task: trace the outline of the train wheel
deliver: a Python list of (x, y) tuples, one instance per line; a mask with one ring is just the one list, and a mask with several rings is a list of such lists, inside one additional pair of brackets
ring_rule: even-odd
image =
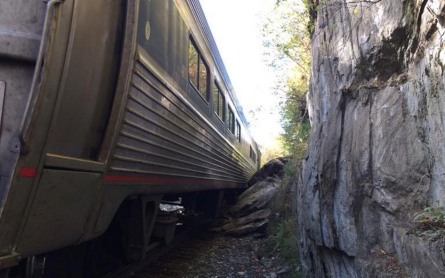
[(26, 268), (26, 277), (33, 278), (38, 278), (43, 277), (45, 268), (46, 259), (46, 255), (36, 255), (38, 256), (33, 256), (27, 259)]

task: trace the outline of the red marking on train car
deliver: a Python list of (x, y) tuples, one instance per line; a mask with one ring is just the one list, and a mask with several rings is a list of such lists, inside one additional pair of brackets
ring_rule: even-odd
[(28, 167), (22, 167), (20, 171), (20, 175), (18, 176), (23, 177), (35, 177), (37, 172), (37, 170), (36, 168)]
[[(179, 178), (167, 177), (151, 176), (147, 177), (141, 176), (130, 176), (110, 175), (106, 175), (104, 179), (104, 181), (109, 182), (134, 182), (157, 183), (168, 183), (172, 184), (176, 183), (199, 184), (204, 184), (215, 183), (215, 181), (213, 180), (207, 180), (187, 178)], [(216, 181), (219, 182), (221, 181)]]

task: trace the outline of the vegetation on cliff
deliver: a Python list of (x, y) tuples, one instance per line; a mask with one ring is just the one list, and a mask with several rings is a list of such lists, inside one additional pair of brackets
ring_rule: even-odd
[(280, 73), (281, 78), (275, 88), (276, 94), (281, 100), (280, 105), (281, 122), (284, 133), (281, 136), (284, 155), (295, 155), (302, 157), (307, 147), (306, 144), (310, 128), (306, 106), (306, 95), (309, 89), (308, 84), (310, 73), (310, 31), (307, 27), (309, 24), (309, 12), (306, 8), (305, 4), (300, 0), (281, 0), (276, 3), (275, 8), (266, 19), (263, 28), (264, 41), (267, 51), (265, 56), (270, 66)]
[[(310, 19), (309, 12), (304, 2), (300, 0), (279, 0), (276, 4), (274, 10), (270, 13), (263, 26), (264, 44), (268, 50), (265, 54), (268, 63), (279, 74), (280, 78), (275, 88), (276, 96), (281, 99), (280, 104), (281, 124), (284, 132), (280, 135), (283, 153), (291, 157), (284, 170), (284, 174), (277, 198), (280, 200), (274, 208), (274, 214), (278, 216), (271, 222), (270, 229), (271, 235), (268, 240), (272, 249), (279, 250), (280, 254), (294, 270), (298, 269), (299, 259), (295, 195), (298, 173), (307, 148), (307, 144), (310, 128), (309, 117), (306, 102), (306, 95), (309, 89), (310, 66), (311, 62), (310, 49), (310, 28), (308, 28)], [(293, 273), (291, 277), (300, 277), (298, 273)]]

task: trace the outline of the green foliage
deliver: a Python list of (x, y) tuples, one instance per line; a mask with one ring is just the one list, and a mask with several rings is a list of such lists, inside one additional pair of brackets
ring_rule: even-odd
[(298, 175), (301, 164), (299, 159), (298, 159), (295, 158), (290, 160), (285, 164), (284, 169), (284, 174), (282, 180), (282, 184), (285, 185), (290, 186), (290, 184), (294, 181), (296, 176)]
[(419, 212), (414, 215), (414, 226), (410, 233), (422, 238), (422, 239), (435, 241), (445, 237), (445, 212), (444, 208), (440, 208), (426, 207), (423, 211)]
[[(296, 185), (295, 178), (298, 174), (301, 163), (300, 160), (292, 159), (285, 164), (284, 173), (278, 193), (275, 200), (275, 206), (272, 207), (274, 215), (278, 215), (270, 224), (270, 235), (267, 240), (268, 246), (274, 252), (278, 252), (281, 258), (294, 270), (298, 269), (299, 263), (298, 233), (297, 226), (295, 192)], [(302, 277), (300, 273), (292, 271), (288, 277)]]
[[(295, 192), (296, 188), (296, 181), (303, 156), (307, 148), (307, 142), (310, 130), (306, 106), (306, 96), (308, 89), (311, 59), (310, 48), (310, 19), (308, 7), (310, 1), (304, 0), (277, 0), (275, 8), (269, 15), (263, 27), (264, 43), (268, 51), (265, 55), (270, 65), (281, 78), (276, 87), (276, 96), (281, 98), (280, 105), (281, 124), (283, 129), (283, 133), (280, 139), (285, 155), (289, 155), (293, 158), (285, 165), (283, 178), (276, 199), (275, 206), (273, 211), (275, 215), (279, 215), (270, 225), (271, 235), (268, 240), (269, 245), (279, 252), (281, 257), (295, 270), (299, 263), (298, 234), (297, 226)], [(302, 277), (297, 273), (293, 273), (294, 277)]]
[(281, 139), (284, 152), (285, 155), (295, 155), (302, 158), (307, 146), (307, 142), (310, 126), (307, 119), (306, 102), (306, 95), (308, 91), (308, 84), (310, 72), (311, 55), (310, 54), (310, 29), (307, 28), (310, 21), (308, 6), (310, 2), (299, 0), (279, 0), (276, 4), (275, 8), (269, 16), (266, 21), (263, 28), (264, 44), (269, 51), (265, 54), (268, 59), (269, 63), (282, 78), (276, 87), (276, 95), (281, 99), (280, 104), (281, 124), (284, 132)]
[(286, 93), (286, 97), (283, 103), (280, 111), (281, 119), (281, 124), (284, 132), (282, 135), (282, 143), (285, 154), (295, 156), (302, 159), (307, 147), (307, 142), (310, 130), (310, 125), (307, 119), (306, 103), (305, 99), (308, 85), (300, 83), (301, 84), (290, 84), (289, 89)]
[[(268, 243), (272, 246), (278, 251), (279, 251), (280, 257), (294, 269), (296, 269), (296, 267), (299, 263), (298, 244), (298, 240), (296, 230), (297, 224), (295, 219), (289, 218), (279, 223), (275, 230), (273, 235), (268, 238)], [(297, 273), (292, 273), (295, 275), (292, 277), (302, 277)]]
[(296, 215), (295, 192), (296, 182), (295, 182), (299, 172), (301, 164), (301, 160), (294, 157), (289, 160), (285, 165), (284, 169), (284, 173), (281, 182), (277, 195), (279, 200), (274, 207), (274, 213), (280, 215), (283, 219), (292, 218)]
[(276, 136), (278, 137), (274, 138), (273, 142), (270, 142), (267, 146), (263, 147), (262, 146), (261, 161), (261, 165), (263, 165), (272, 159), (284, 156), (283, 150), (282, 147), (282, 136)]
[(307, 75), (309, 74), (310, 59), (310, 36), (307, 27), (309, 20), (309, 16), (306, 8), (301, 0), (282, 0), (277, 2), (274, 10), (270, 13), (263, 26), (264, 45), (268, 50), (266, 56), (270, 65), (277, 69), (287, 69), (289, 64), (293, 67), (298, 67), (298, 71), (302, 72)]

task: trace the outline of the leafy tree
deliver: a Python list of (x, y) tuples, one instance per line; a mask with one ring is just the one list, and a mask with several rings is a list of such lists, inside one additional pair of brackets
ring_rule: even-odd
[(282, 136), (278, 136), (273, 139), (274, 142), (269, 142), (266, 146), (262, 146), (261, 155), (261, 165), (263, 165), (272, 159), (283, 156), (283, 150), (281, 146), (282, 144)]
[(291, 154), (301, 158), (304, 154), (307, 147), (307, 141), (310, 129), (306, 106), (306, 94), (308, 90), (307, 80), (305, 76), (288, 78), (288, 89), (285, 94), (285, 98), (280, 111), (281, 117), (281, 124), (284, 131), (282, 135), (282, 140), (284, 152), (287, 154)]
[(314, 3), (306, 0), (278, 0), (274, 9), (265, 21), (263, 28), (264, 44), (267, 50), (265, 56), (268, 61), (270, 66), (280, 73), (281, 78), (276, 87), (276, 95), (281, 98), (281, 122), (284, 132), (282, 135), (283, 148), (286, 154), (291, 154), (300, 157), (304, 154), (310, 126), (306, 109), (306, 95), (308, 91), (308, 83), (310, 72), (310, 38), (311, 28), (309, 7)]
[(282, 70), (289, 69), (289, 66), (297, 71), (309, 76), (310, 60), (310, 35), (308, 27), (309, 25), (309, 15), (306, 7), (302, 0), (278, 0), (275, 8), (266, 19), (263, 27), (264, 45), (269, 51), (265, 53), (271, 66), (278, 70)]

